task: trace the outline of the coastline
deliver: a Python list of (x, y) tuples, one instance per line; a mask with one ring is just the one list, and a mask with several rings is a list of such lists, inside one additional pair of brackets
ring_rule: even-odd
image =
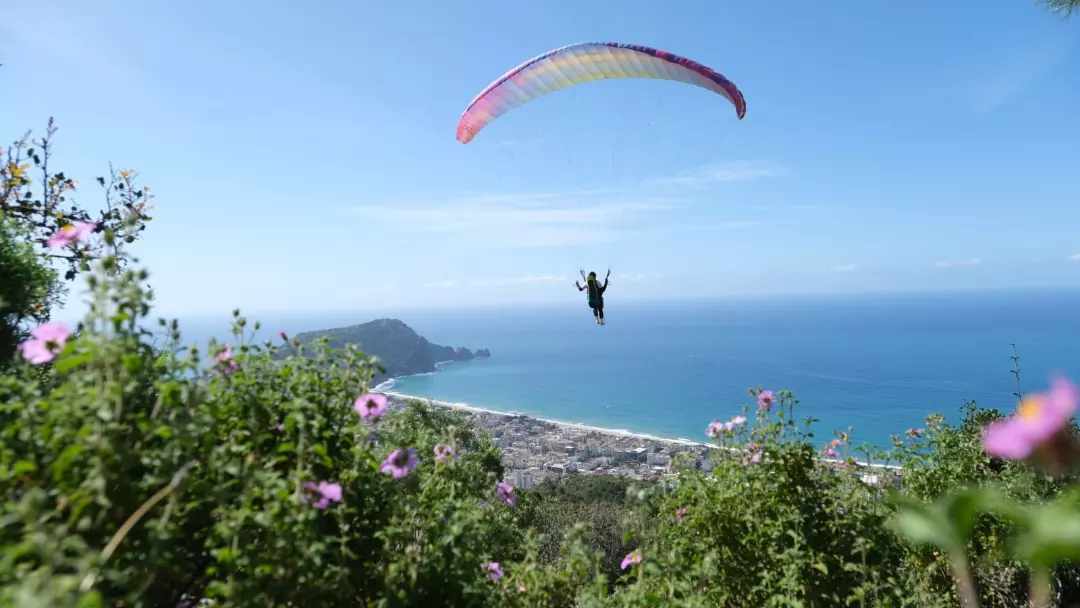
[[(392, 402), (416, 401), (469, 414), (485, 430), (490, 433), (504, 455), (504, 465), (516, 486), (528, 488), (547, 478), (571, 473), (620, 475), (640, 479), (658, 479), (673, 475), (672, 463), (677, 458), (689, 458), (696, 468), (709, 472), (712, 467), (709, 451), (722, 449), (738, 453), (738, 448), (720, 446), (684, 438), (670, 438), (644, 433), (547, 418), (513, 411), (502, 411), (460, 402), (441, 400), (393, 391), (394, 379), (388, 379), (372, 389), (390, 397)], [(899, 465), (854, 461), (857, 467), (896, 474), (902, 469)], [(860, 478), (869, 485), (879, 485), (881, 481), (876, 473), (865, 473)], [(838, 459), (819, 457), (819, 461), (826, 465), (841, 466), (845, 463)]]
[(516, 411), (504, 411), (476, 406), (463, 402), (456, 402), (434, 399), (427, 397), (402, 393), (391, 390), (392, 384), (388, 387), (383, 386), (392, 381), (388, 380), (376, 386), (373, 390), (399, 400), (413, 400), (427, 403), (437, 406), (477, 414), (506, 417), (522, 417), (557, 426), (589, 433), (596, 433), (646, 441), (671, 444), (689, 447), (696, 447), (718, 449), (718, 446), (705, 442), (700, 442), (685, 438), (675, 438), (665, 437), (623, 429), (617, 429), (543, 417)]

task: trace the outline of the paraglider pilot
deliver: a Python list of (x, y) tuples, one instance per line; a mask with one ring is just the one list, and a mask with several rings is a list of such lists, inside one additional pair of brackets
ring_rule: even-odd
[(590, 272), (586, 279), (586, 285), (582, 286), (575, 280), (575, 285), (579, 291), (583, 291), (588, 290), (588, 305), (592, 309), (597, 325), (605, 325), (603, 306), (604, 308), (603, 295), (607, 288), (610, 275), (610, 269), (608, 269), (603, 285), (600, 285), (595, 272)]

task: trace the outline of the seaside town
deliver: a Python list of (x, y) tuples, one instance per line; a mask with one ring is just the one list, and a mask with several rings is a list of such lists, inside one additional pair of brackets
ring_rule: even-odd
[[(656, 480), (676, 474), (675, 463), (709, 472), (713, 465), (709, 455), (712, 445), (685, 440), (663, 439), (633, 433), (599, 429), (582, 425), (548, 421), (521, 414), (495, 412), (469, 406), (387, 392), (392, 408), (403, 407), (406, 401), (415, 400), (434, 406), (451, 408), (466, 415), (476, 427), (488, 433), (501, 452), (507, 480), (515, 486), (524, 489), (532, 488), (545, 480), (575, 474), (598, 475), (613, 475), (642, 480)], [(859, 478), (868, 485), (894, 485), (898, 480), (898, 472), (894, 466), (861, 464)]]
[[(489, 434), (496, 445), (502, 451), (507, 480), (517, 487), (528, 489), (547, 479), (572, 474), (601, 474), (653, 480), (674, 474), (673, 464), (678, 460), (690, 466), (709, 471), (712, 465), (707, 455), (710, 446), (689, 441), (667, 440), (614, 431), (603, 431), (579, 425), (551, 422), (519, 414), (505, 414), (436, 401), (420, 400), (433, 405), (451, 407), (467, 415), (476, 426)], [(393, 395), (392, 400), (393, 407), (401, 407), (408, 398), (402, 395)]]

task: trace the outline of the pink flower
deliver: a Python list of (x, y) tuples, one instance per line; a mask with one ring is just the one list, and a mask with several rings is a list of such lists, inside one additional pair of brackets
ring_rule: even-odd
[(47, 245), (51, 248), (60, 248), (78, 242), (82, 242), (86, 240), (96, 227), (96, 224), (88, 222), (76, 222), (73, 224), (67, 224), (58, 229), (47, 241)]
[(639, 549), (634, 550), (625, 556), (621, 563), (621, 569), (625, 570), (632, 565), (639, 564), (642, 560), (642, 555)]
[(496, 484), (496, 492), (500, 500), (501, 500), (509, 506), (514, 507), (517, 499), (514, 493), (514, 487), (508, 483), (501, 481)]
[(400, 448), (392, 451), (385, 459), (379, 468), (381, 472), (392, 475), (393, 479), (399, 479), (406, 476), (412, 472), (418, 464), (418, 460), (415, 448), (410, 448), (404, 449)]
[(724, 433), (729, 433), (733, 431), (739, 426), (746, 422), (746, 418), (742, 416), (736, 416), (729, 421), (725, 422), (714, 421), (709, 424), (706, 431), (706, 435), (713, 438), (717, 438)]
[(770, 410), (775, 400), (774, 392), (770, 390), (762, 390), (757, 397), (759, 412), (766, 412)]
[(88, 222), (78, 222), (63, 226), (46, 241), (49, 248), (57, 248), (64, 247), (77, 242), (85, 241), (91, 232), (95, 229), (96, 225)]
[(446, 444), (438, 444), (434, 446), (434, 451), (436, 462), (443, 463), (450, 459), (454, 456), (454, 451), (452, 447)]
[(842, 445), (843, 441), (843, 440), (837, 438), (830, 441), (829, 447), (834, 449)]
[(1076, 387), (1062, 377), (1054, 380), (1051, 389), (1048, 393), (1031, 395), (1024, 399), (1014, 415), (1004, 420), (993, 422), (983, 430), (983, 448), (990, 455), (1008, 459), (1019, 460), (1025, 459), (1041, 444), (1047, 441), (1061, 430), (1077, 408), (1078, 396)]
[(482, 570), (486, 572), (491, 581), (496, 582), (502, 578), (504, 574), (500, 564), (494, 561), (492, 562), (487, 562), (482, 564)]
[(747, 446), (748, 450), (743, 464), (758, 464), (762, 460), (763, 450), (757, 443), (751, 443)]
[(50, 322), (41, 325), (31, 331), (31, 338), (23, 342), (19, 347), (25, 359), (36, 365), (52, 361), (62, 348), (72, 333), (62, 322)]
[(380, 417), (386, 412), (388, 405), (387, 397), (379, 393), (365, 393), (356, 399), (354, 405), (354, 409), (364, 420), (373, 421)]
[(337, 503), (342, 501), (342, 490), (340, 484), (322, 481), (316, 484), (313, 482), (306, 482), (303, 487), (310, 492), (319, 495), (318, 500), (312, 505), (317, 509), (325, 509), (332, 503)]
[(831, 447), (828, 447), (823, 450), (823, 454), (827, 457), (832, 458), (837, 458), (838, 454), (835, 449)]
[(215, 358), (217, 364), (221, 367), (223, 372), (227, 374), (237, 371), (239, 368), (239, 364), (234, 360), (234, 356), (230, 346), (226, 346), (223, 350), (218, 353)]
[(688, 512), (687, 507), (679, 507), (675, 513), (675, 518), (677, 522), (681, 522), (685, 517)]

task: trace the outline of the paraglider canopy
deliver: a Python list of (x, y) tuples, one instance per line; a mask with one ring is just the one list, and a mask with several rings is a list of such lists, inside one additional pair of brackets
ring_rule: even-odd
[(545, 94), (578, 84), (595, 80), (614, 78), (648, 78), (680, 81), (710, 90), (727, 98), (734, 106), (739, 120), (745, 116), (746, 104), (743, 95), (734, 84), (712, 69), (689, 59), (651, 47), (611, 42), (574, 44), (546, 52), (515, 67), (493, 82), (474, 98), (462, 114), (457, 127), (457, 141), (467, 143), (487, 124), (507, 111)]

